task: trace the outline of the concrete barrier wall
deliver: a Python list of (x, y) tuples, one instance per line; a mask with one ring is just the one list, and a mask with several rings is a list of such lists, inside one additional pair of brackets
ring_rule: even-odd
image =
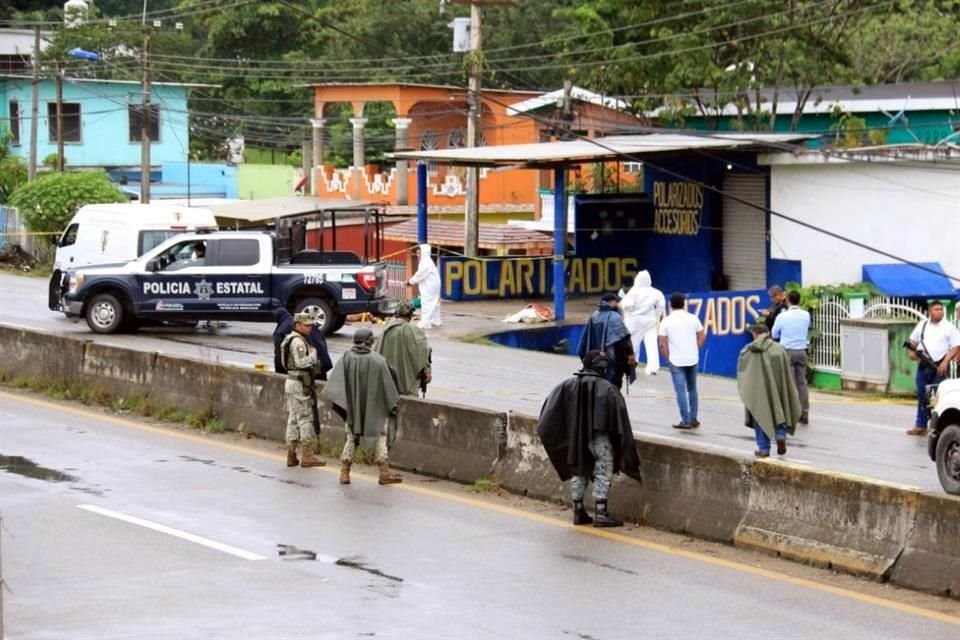
[[(644, 482), (618, 477), (611, 494), (611, 512), (619, 518), (779, 554), (785, 557), (891, 581), (904, 586), (960, 598), (960, 499), (778, 461), (760, 461), (661, 442), (649, 437), (636, 440)], [(79, 379), (110, 387), (115, 393), (140, 393), (158, 402), (192, 410), (211, 410), (231, 428), (282, 442), (286, 423), (283, 395), (284, 376), (188, 359), (122, 349), (71, 338), (0, 326), (0, 368), (13, 375), (64, 381)], [(403, 397), (398, 413), (398, 440), (390, 458), (398, 467), (468, 483), (492, 476), (508, 491), (569, 504), (569, 490), (557, 477), (536, 435), (536, 418)], [(337, 448), (343, 441), (343, 422), (330, 408), (320, 405), (321, 439)]]
[(918, 492), (908, 487), (877, 482), (867, 482), (859, 478), (797, 466), (782, 462), (757, 461), (752, 468), (752, 484), (747, 512), (735, 535), (735, 545), (771, 551), (785, 557), (875, 578), (887, 577), (904, 547), (915, 517)]

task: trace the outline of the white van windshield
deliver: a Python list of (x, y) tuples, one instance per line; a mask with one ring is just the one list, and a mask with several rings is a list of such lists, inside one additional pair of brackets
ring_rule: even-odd
[(138, 256), (141, 256), (161, 244), (169, 238), (183, 232), (182, 230), (147, 230), (139, 232), (138, 247)]

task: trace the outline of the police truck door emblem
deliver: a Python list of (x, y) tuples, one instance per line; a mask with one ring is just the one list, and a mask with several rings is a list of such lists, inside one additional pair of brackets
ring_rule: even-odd
[(199, 283), (197, 283), (195, 292), (200, 300), (209, 300), (213, 293), (213, 288), (212, 284), (208, 282), (203, 278)]

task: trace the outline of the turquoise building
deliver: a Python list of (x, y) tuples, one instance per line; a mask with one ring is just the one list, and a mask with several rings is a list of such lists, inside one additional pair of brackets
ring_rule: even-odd
[[(935, 145), (960, 131), (960, 81), (948, 81), (865, 86), (837, 86), (817, 87), (805, 98), (795, 130), (792, 121), (798, 105), (798, 92), (791, 88), (782, 88), (776, 93), (777, 111), (772, 130), (777, 133), (795, 132), (822, 135), (823, 139), (811, 141), (810, 146), (817, 147), (845, 134), (836, 130), (846, 128), (862, 146), (905, 144)], [(675, 120), (676, 108), (670, 116), (661, 108), (651, 114), (668, 126), (698, 130), (737, 131), (771, 131), (769, 124), (775, 93), (769, 89), (761, 89), (759, 127), (754, 127), (754, 115), (739, 115), (735, 106), (730, 104), (701, 113), (698, 107), (688, 99), (683, 102), (683, 117)], [(710, 95), (704, 95), (704, 101), (710, 103)], [(751, 109), (757, 109), (755, 96)], [(959, 134), (949, 140), (957, 143)]]
[[(63, 101), (62, 109), (64, 148), (67, 167), (95, 167), (108, 168), (141, 165), (142, 88), (140, 83), (132, 81), (65, 78), (62, 85)], [(168, 162), (186, 162), (189, 148), (189, 117), (187, 105), (187, 90), (191, 85), (168, 83), (153, 83), (151, 94), (151, 165), (155, 167)], [(29, 157), (31, 125), (32, 80), (29, 76), (0, 76), (0, 128), (13, 134), (12, 152), (26, 161)], [(57, 154), (56, 81), (50, 78), (42, 78), (39, 83), (39, 102), (37, 148), (38, 164), (51, 154)]]

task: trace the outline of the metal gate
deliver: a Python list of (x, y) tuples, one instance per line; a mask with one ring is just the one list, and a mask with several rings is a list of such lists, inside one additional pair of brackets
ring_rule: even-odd
[[(728, 278), (727, 287), (732, 290), (766, 289), (767, 234), (766, 229), (766, 176), (754, 174), (729, 174), (723, 181), (722, 217), (723, 243), (723, 272)], [(734, 199), (734, 197), (758, 205), (759, 209)]]

